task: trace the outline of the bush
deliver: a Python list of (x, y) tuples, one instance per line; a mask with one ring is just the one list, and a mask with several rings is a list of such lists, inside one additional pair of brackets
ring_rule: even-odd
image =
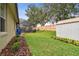
[(70, 39), (68, 39), (68, 43), (72, 43), (72, 40)]
[(16, 37), (16, 41), (14, 42), (18, 42), (19, 41), (19, 37)]
[(18, 50), (20, 46), (19, 42), (17, 42), (12, 45), (12, 49), (14, 52), (18, 51)]
[(63, 38), (63, 41), (67, 43), (72, 43), (72, 40), (67, 38)]
[(71, 40), (73, 41), (70, 43), (75, 45), (75, 40)]
[(74, 43), (74, 45), (79, 46), (79, 41), (77, 40), (75, 40)]
[(65, 41), (67, 39), (64, 40), (63, 38), (57, 37), (56, 38), (56, 39), (61, 41)]
[(62, 40), (67, 43), (68, 43), (69, 39), (65, 38)]
[(74, 40), (66, 38), (62, 38), (54, 36), (51, 38), (55, 38), (54, 39), (62, 41), (68, 43), (73, 44), (77, 46), (79, 46), (79, 41), (78, 40)]

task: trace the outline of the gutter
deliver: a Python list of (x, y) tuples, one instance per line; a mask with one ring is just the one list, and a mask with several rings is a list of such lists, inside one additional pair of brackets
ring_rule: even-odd
[(18, 11), (18, 7), (17, 3), (15, 3), (16, 11), (18, 20), (17, 24), (19, 24), (20, 20), (19, 22), (19, 17), (18, 13), (19, 15)]

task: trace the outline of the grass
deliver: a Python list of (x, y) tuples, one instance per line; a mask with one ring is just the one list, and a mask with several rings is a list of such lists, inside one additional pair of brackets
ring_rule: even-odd
[(55, 32), (47, 31), (39, 31), (35, 33), (27, 33), (23, 36), (25, 36), (26, 40), (28, 43), (30, 49), (34, 57), (35, 56), (79, 56), (79, 47), (71, 44), (65, 43), (61, 41), (53, 39), (52, 36), (56, 35), (55, 34)]

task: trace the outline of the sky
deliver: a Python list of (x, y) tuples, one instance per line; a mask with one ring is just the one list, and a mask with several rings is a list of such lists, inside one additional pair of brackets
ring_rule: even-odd
[[(21, 18), (27, 20), (29, 18), (24, 14), (26, 14), (25, 10), (29, 9), (28, 8), (29, 3), (18, 3), (18, 8), (19, 18)], [(39, 7), (43, 4), (38, 3), (36, 3), (34, 4)]]
[[(25, 15), (27, 13), (24, 11), (28, 9), (28, 5), (31, 3), (18, 3), (18, 8), (19, 18), (21, 18), (26, 20), (30, 17), (28, 17)], [(33, 3), (38, 7), (39, 7), (43, 4), (40, 3)], [(77, 6), (79, 9), (79, 3), (78, 6), (76, 4), (76, 8)], [(32, 2), (31, 4), (33, 4)]]
[(21, 18), (27, 20), (28, 18), (25, 14), (27, 13), (24, 11), (28, 9), (28, 4), (24, 3), (20, 3), (18, 4), (18, 8), (19, 18)]

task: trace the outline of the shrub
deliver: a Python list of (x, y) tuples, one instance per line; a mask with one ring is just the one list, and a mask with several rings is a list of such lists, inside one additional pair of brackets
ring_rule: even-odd
[(75, 40), (72, 40), (71, 44), (75, 44)]
[(69, 38), (68, 40), (68, 38), (64, 38), (63, 41), (67, 43), (68, 43)]
[(64, 41), (64, 39), (59, 37), (56, 37), (57, 40)]
[(17, 42), (13, 44), (12, 47), (12, 51), (16, 52), (16, 50), (17, 52), (20, 46), (19, 42)]
[(74, 40), (66, 38), (62, 38), (54, 36), (51, 38), (55, 38), (54, 39), (62, 41), (68, 43), (73, 44), (77, 46), (79, 46), (79, 41), (78, 40)]
[(74, 40), (74, 45), (79, 46), (79, 41), (77, 39), (75, 42)]
[(69, 38), (67, 43), (72, 43), (72, 40), (70, 39)]
[(72, 43), (72, 40), (67, 38), (63, 38), (63, 41), (67, 43)]
[(16, 37), (15, 42), (18, 42), (19, 41), (19, 37)]

